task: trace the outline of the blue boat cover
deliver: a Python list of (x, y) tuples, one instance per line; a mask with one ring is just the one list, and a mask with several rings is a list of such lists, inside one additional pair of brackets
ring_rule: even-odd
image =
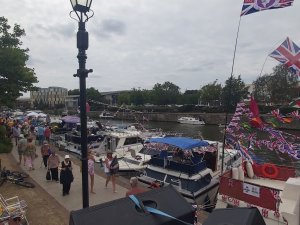
[(166, 137), (164, 138), (151, 138), (150, 141), (149, 139), (150, 143), (159, 143), (172, 145), (180, 148), (184, 150), (187, 149), (185, 150), (191, 149), (197, 147), (204, 147), (209, 145), (209, 143), (205, 141), (190, 138), (182, 137)]

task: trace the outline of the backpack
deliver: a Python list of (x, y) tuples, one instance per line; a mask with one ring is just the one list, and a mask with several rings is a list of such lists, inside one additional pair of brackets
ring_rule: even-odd
[(117, 173), (119, 170), (119, 164), (116, 156), (115, 156), (110, 165), (110, 172), (113, 173)]

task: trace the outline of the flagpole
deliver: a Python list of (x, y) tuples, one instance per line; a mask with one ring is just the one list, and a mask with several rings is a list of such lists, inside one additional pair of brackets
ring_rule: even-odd
[[(234, 70), (235, 60), (237, 45), (238, 41), (239, 33), (240, 28), (241, 20), (242, 17), (240, 15), (236, 37), (234, 51), (232, 64), (230, 80), (229, 85), (229, 90), (230, 96), (228, 97), (231, 97), (232, 89), (233, 72)], [(222, 155), (221, 170), (221, 174), (223, 174), (224, 168), (224, 160), (225, 148), (226, 136), (226, 132), (228, 120), (228, 110), (226, 110), (225, 121), (224, 133), (223, 140)], [(231, 102), (231, 98), (229, 98), (229, 106)]]

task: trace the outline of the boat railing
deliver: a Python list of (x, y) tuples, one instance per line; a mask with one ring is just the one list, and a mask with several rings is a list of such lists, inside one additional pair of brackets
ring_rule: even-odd
[(280, 194), (281, 190), (274, 188), (264, 186), (234, 179), (233, 180), (231, 174), (233, 172), (229, 171), (225, 173), (220, 177), (219, 193), (222, 197), (223, 201), (231, 202), (234, 205), (239, 206), (239, 201), (245, 201), (249, 206), (256, 206), (272, 210), (278, 213), (280, 201)]
[(190, 175), (196, 174), (203, 170), (207, 168), (207, 165), (205, 161), (194, 163), (191, 161), (188, 163), (183, 161), (181, 162), (177, 162), (169, 158), (162, 158), (154, 156), (153, 156), (150, 161), (149, 164), (157, 166), (166, 168), (167, 169), (177, 171)]
[[(65, 140), (69, 142), (72, 142), (76, 144), (80, 144), (81, 142), (81, 136), (79, 136), (71, 134), (65, 134)], [(101, 135), (89, 135), (88, 137), (87, 135), (87, 140), (88, 144), (90, 144), (94, 142), (100, 142), (104, 140), (104, 137)]]

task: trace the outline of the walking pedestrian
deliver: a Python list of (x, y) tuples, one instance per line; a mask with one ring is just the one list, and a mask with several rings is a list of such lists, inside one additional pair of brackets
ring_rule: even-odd
[(37, 136), (39, 145), (43, 145), (42, 144), (44, 140), (44, 128), (41, 124), (39, 127), (38, 125), (37, 132)]
[(20, 165), (22, 161), (22, 157), (23, 159), (23, 163), (25, 167), (25, 157), (23, 157), (25, 149), (26, 149), (27, 144), (27, 140), (23, 134), (20, 134), (20, 139), (18, 143), (18, 149), (17, 147), (19, 158), (19, 162), (18, 164)]
[(104, 170), (106, 175), (106, 179), (105, 188), (107, 188), (107, 186), (110, 180), (112, 181), (113, 191), (115, 194), (116, 192), (116, 171), (112, 169), (111, 168), (112, 163), (115, 158), (112, 157), (112, 152), (108, 152), (107, 155), (107, 157), (104, 162)]
[(62, 160), (61, 167), (60, 178), (60, 182), (63, 186), (62, 194), (63, 196), (68, 195), (70, 190), (71, 184), (73, 182), (74, 176), (73, 178), (72, 167), (72, 163), (69, 155), (65, 155), (65, 158), (63, 162)]
[(20, 134), (20, 130), (18, 126), (18, 124), (15, 124), (12, 128), (12, 134), (15, 140), (16, 147), (18, 144), (18, 139)]
[(94, 189), (94, 176), (95, 172), (94, 168), (95, 160), (94, 155), (93, 155), (91, 150), (89, 150), (88, 153), (88, 171), (90, 178), (91, 185), (90, 186), (91, 189), (90, 190), (91, 193), (95, 194)]
[(50, 126), (46, 126), (44, 132), (44, 136), (46, 140), (50, 143), (51, 131), (49, 127)]
[(49, 156), (51, 153), (50, 147), (49, 143), (45, 140), (43, 143), (43, 145), (41, 147), (41, 153), (43, 161), (45, 168), (47, 168), (47, 163)]
[(58, 155), (56, 155), (56, 151), (54, 150), (52, 150), (51, 153), (50, 157), (49, 155), (47, 166), (48, 164), (48, 171), (49, 169), (51, 173), (51, 177), (52, 181), (56, 181), (56, 182), (60, 181), (58, 179), (58, 169), (60, 162)]
[(31, 136), (29, 139), (28, 137), (28, 142), (25, 149), (24, 153), (25, 161), (26, 159), (26, 164), (29, 169), (29, 170), (33, 170), (35, 169), (34, 166), (34, 161), (37, 156), (36, 151), (36, 147), (34, 143), (33, 144), (33, 139)]

